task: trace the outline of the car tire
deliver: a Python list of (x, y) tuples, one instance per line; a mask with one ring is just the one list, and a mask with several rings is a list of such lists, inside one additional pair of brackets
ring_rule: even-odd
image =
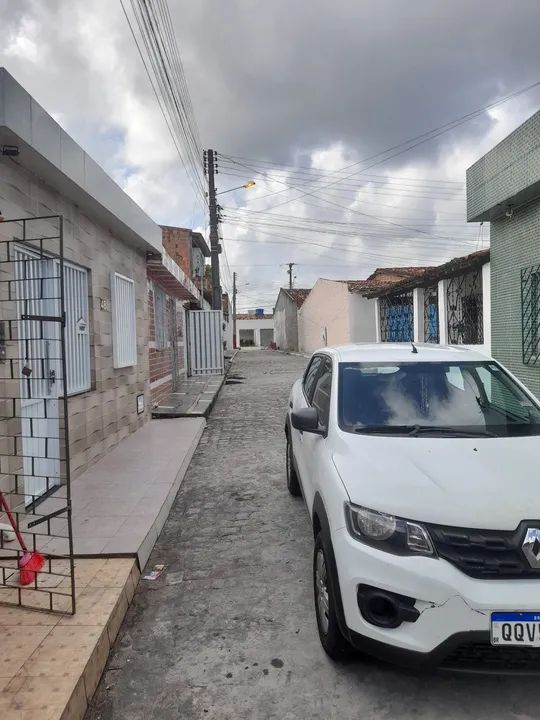
[(313, 580), (315, 609), (320, 642), (327, 655), (336, 662), (345, 662), (351, 659), (353, 652), (353, 648), (349, 642), (343, 635), (340, 629), (337, 613), (337, 608), (340, 597), (339, 583), (334, 569), (333, 554), (330, 543), (321, 530), (316, 537), (313, 560)]
[(286, 469), (287, 487), (291, 496), (297, 497), (301, 495), (301, 489), (297, 473), (294, 467), (292, 448), (290, 437), (288, 432), (286, 435)]

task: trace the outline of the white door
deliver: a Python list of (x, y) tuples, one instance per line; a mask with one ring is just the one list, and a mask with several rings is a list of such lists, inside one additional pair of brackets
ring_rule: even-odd
[(33, 317), (59, 317), (60, 289), (59, 265), (54, 260), (41, 257), (26, 249), (17, 248), (15, 266), (19, 341), (21, 404), (21, 422), (24, 487), (27, 504), (59, 484), (60, 466), (58, 380), (61, 374), (60, 322), (39, 320)]
[(189, 374), (193, 376), (197, 375), (224, 374), (224, 360), (222, 334), (222, 310), (201, 310), (188, 312), (188, 346)]

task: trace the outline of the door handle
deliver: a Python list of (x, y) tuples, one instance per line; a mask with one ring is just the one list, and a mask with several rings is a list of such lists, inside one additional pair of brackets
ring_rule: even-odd
[(56, 371), (50, 367), (50, 341), (46, 340), (45, 343), (45, 377), (47, 384), (47, 394), (51, 395), (52, 391), (52, 387), (56, 381)]

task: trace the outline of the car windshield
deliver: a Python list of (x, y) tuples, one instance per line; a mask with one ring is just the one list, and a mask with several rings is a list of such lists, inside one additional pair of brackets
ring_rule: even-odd
[(512, 436), (540, 434), (540, 406), (531, 400), (502, 368), (493, 362), (473, 362), (339, 363), (338, 419), (340, 427), (348, 432), (420, 436)]

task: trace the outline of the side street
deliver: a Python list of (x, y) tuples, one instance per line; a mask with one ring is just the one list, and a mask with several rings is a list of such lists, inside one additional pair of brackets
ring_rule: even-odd
[(537, 490), (540, 454), (540, 91), (539, 4), (523, 0), (510, 10), (502, 0), (348, 2), (299, 4), (153, 0), (89, 0), (85, 3), (0, 0), (4, 40), (0, 51), (0, 720), (536, 720), (540, 715), (540, 503)]

